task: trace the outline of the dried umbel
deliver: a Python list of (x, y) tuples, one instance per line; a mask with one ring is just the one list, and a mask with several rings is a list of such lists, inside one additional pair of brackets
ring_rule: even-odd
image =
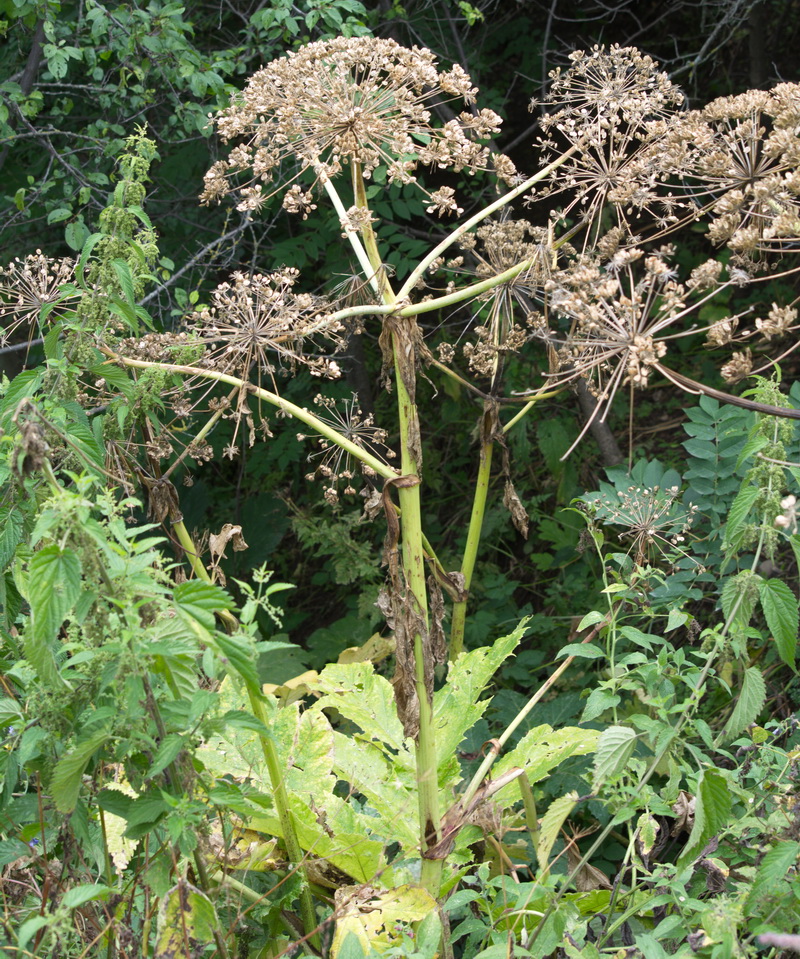
[(687, 326), (685, 320), (727, 284), (719, 278), (704, 292), (710, 281), (700, 266), (685, 284), (678, 283), (671, 261), (673, 250), (668, 247), (649, 255), (636, 248), (618, 250), (606, 264), (587, 256), (578, 257), (574, 263), (554, 276), (545, 286), (550, 313), (567, 319), (571, 325), (567, 333), (541, 328), (538, 333), (549, 341), (552, 367), (549, 376), (552, 383), (566, 383), (582, 377), (598, 400), (595, 415), (603, 419), (618, 389), (625, 384), (637, 389), (647, 385), (654, 369), (684, 388), (661, 362), (667, 352), (669, 341), (698, 332), (698, 327)]
[[(363, 449), (378, 455), (384, 460), (394, 458), (394, 452), (386, 447), (387, 432), (375, 425), (372, 413), (364, 414), (359, 405), (357, 394), (339, 403), (335, 399), (321, 395), (315, 396), (314, 403), (319, 409), (318, 418), (345, 439)], [(358, 470), (371, 479), (375, 476), (375, 471), (362, 462), (357, 468), (352, 456), (326, 436), (321, 435), (313, 439), (318, 447), (307, 459), (315, 464), (314, 471), (308, 474), (306, 478), (313, 481), (318, 475), (324, 483), (324, 497), (331, 506), (339, 502), (339, 483), (344, 482), (344, 495), (353, 495), (356, 491), (354, 484)], [(297, 434), (300, 440), (312, 439), (304, 434)]]
[(549, 137), (539, 145), (546, 152), (563, 152), (565, 145), (578, 148), (553, 175), (547, 187), (538, 195), (565, 196), (565, 214), (572, 212), (595, 229), (587, 231), (587, 244), (597, 241), (602, 211), (611, 205), (615, 219), (626, 222), (644, 209), (652, 209), (660, 185), (650, 159), (664, 131), (656, 121), (672, 116), (683, 103), (684, 95), (658, 67), (657, 63), (634, 48), (596, 47), (589, 53), (580, 50), (571, 55), (572, 66), (567, 70), (551, 72), (551, 87), (544, 103), (552, 111), (542, 118), (541, 125)]
[(53, 259), (37, 250), (35, 254), (30, 254), (23, 259), (16, 258), (4, 268), (0, 266), (0, 347), (6, 346), (15, 330), (24, 327), (26, 336), (32, 335), (32, 330), (39, 321), (43, 309), (48, 308), (48, 315), (54, 320), (70, 310), (78, 300), (78, 294), (72, 295), (63, 291), (60, 287), (73, 279), (75, 261), (69, 258)]
[(334, 360), (309, 353), (309, 345), (319, 337), (338, 345), (342, 329), (341, 324), (331, 318), (326, 301), (312, 295), (294, 292), (293, 288), (299, 276), (297, 269), (286, 268), (270, 274), (248, 276), (239, 272), (233, 274), (230, 281), (220, 285), (212, 293), (212, 306), (190, 316), (193, 331), (208, 348), (202, 362), (205, 366), (246, 379), (253, 375), (259, 382), (266, 373), (275, 384), (275, 374), (281, 370), (293, 373), (300, 364), (305, 366), (315, 375), (338, 379), (340, 369)]
[[(470, 369), (481, 376), (496, 378), (504, 354), (518, 351), (530, 337), (529, 329), (515, 321), (515, 317), (527, 318), (532, 312), (534, 298), (552, 272), (554, 255), (551, 245), (552, 232), (542, 227), (535, 227), (527, 221), (507, 218), (486, 223), (459, 241), (464, 254), (444, 263), (446, 270), (468, 277), (471, 283), (496, 277), (524, 262), (527, 268), (477, 296), (469, 326), (472, 336), (462, 347)], [(439, 349), (440, 355), (449, 355), (443, 344)], [(449, 283), (448, 290), (455, 287), (455, 283)]]
[(685, 555), (682, 545), (698, 510), (696, 505), (682, 506), (679, 501), (681, 491), (679, 486), (662, 487), (657, 485), (650, 487), (633, 486), (612, 493), (607, 484), (602, 484), (607, 488), (602, 492), (589, 495), (584, 499), (592, 513), (604, 524), (623, 528), (620, 539), (627, 539), (631, 541), (635, 562), (641, 565), (653, 551), (663, 553), (675, 552)]
[[(286, 158), (296, 158), (302, 169), (310, 168), (316, 175), (334, 176), (344, 167), (356, 163), (367, 178), (379, 165), (387, 166), (389, 182), (415, 183), (414, 172), (419, 165), (470, 172), (489, 166), (489, 150), (477, 142), (499, 130), (500, 119), (493, 111), (463, 112), (442, 126), (433, 125), (430, 107), (432, 101), (460, 98), (469, 106), (477, 93), (466, 73), (458, 66), (440, 73), (434, 56), (428, 49), (407, 49), (389, 39), (358, 37), (314, 42), (269, 64), (251, 77), (242, 95), (216, 119), (220, 134), (225, 141), (241, 138), (242, 142), (206, 173), (204, 201), (218, 200), (235, 189), (231, 181), (252, 170), (252, 179), (237, 183), (241, 209), (257, 209), (265, 198), (282, 187), (281, 166)], [(310, 195), (296, 187), (286, 195), (288, 208), (305, 214), (312, 206)], [(456, 209), (451, 193), (440, 190), (432, 195), (432, 207), (442, 212)]]
[(690, 112), (663, 126), (663, 147), (658, 159), (661, 176), (671, 181), (675, 200), (681, 200), (687, 213), (696, 216), (705, 211), (711, 218), (709, 236), (713, 242), (727, 245), (747, 272), (752, 272), (752, 263), (771, 254), (782, 253), (800, 237), (800, 84), (782, 83), (769, 92), (753, 90), (743, 94), (717, 99), (701, 110)]

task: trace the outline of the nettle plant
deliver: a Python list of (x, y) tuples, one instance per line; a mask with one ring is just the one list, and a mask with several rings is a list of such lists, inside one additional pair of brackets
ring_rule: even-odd
[[(88, 468), (130, 494), (138, 480), (153, 521), (168, 524), (195, 579), (168, 587), (161, 569), (142, 582), (143, 621), (152, 633), (169, 623), (181, 662), (161, 643), (152, 666), (158, 688), (147, 715), (156, 728), (163, 710), (175, 727), (141, 731), (162, 745), (156, 770), (187, 786), (187, 800), (144, 812), (139, 799), (154, 800), (139, 746), (118, 750), (125, 784), (79, 800), (83, 774), (97, 786), (109, 782), (102, 755), (120, 730), (85, 719), (55, 766), (43, 755), (40, 765), (69, 796), (54, 796), (59, 811), (98, 808), (128, 821), (127, 838), (173, 823), (158, 841), (192, 858), (195, 886), (160, 886), (162, 946), (181, 910), (185, 937), (226, 948), (221, 926), (202, 911), (215, 881), (264, 912), (263, 895), (229, 875), (235, 868), (278, 870), (281, 860), (270, 843), (236, 853), (230, 823), (282, 840), (292, 879), (274, 889), (270, 924), (287, 919), (280, 906), (300, 902), (300, 918), (287, 926), (315, 948), (320, 917), (311, 889), (332, 888), (338, 952), (352, 931), (366, 948), (399, 948), (395, 921), (419, 921), (417, 945), (435, 951), (442, 930), (435, 905), (469, 869), (479, 837), (503, 833), (502, 817), (520, 801), (538, 858), (540, 888), (553, 883), (548, 859), (559, 829), (579, 797), (571, 795), (540, 828), (531, 787), (567, 758), (595, 750), (599, 733), (591, 728), (535, 726), (507, 754), (504, 746), (580, 650), (566, 646), (567, 659), (495, 740), (471, 777), (463, 777), (456, 749), (489, 705), (482, 692), (524, 634), (525, 624), (490, 646), (464, 651), (464, 631), (495, 456), (500, 459), (505, 504), (517, 529), (527, 532), (528, 518), (514, 485), (506, 434), (552, 397), (582, 390), (590, 411), (579, 437), (602, 428), (617, 394), (645, 389), (656, 374), (691, 394), (710, 394), (764, 414), (800, 418), (796, 409), (717, 392), (669, 365), (674, 342), (704, 333), (710, 346), (736, 346), (720, 371), (732, 383), (775, 362), (757, 355), (797, 330), (794, 303), (778, 304), (750, 323), (746, 307), (721, 317), (707, 306), (746, 297), (758, 282), (789, 270), (800, 233), (800, 87), (791, 83), (685, 111), (681, 92), (653, 61), (630, 48), (574, 53), (569, 69), (553, 74), (529, 176), (488, 145), (502, 122), (493, 111), (475, 107), (477, 92), (461, 67), (440, 71), (431, 52), (368, 37), (317, 42), (265, 66), (215, 122), (230, 151), (205, 175), (204, 202), (234, 201), (248, 216), (278, 200), (311, 230), (318, 217), (332, 216), (355, 265), (346, 292), (307, 292), (292, 265), (236, 272), (176, 331), (160, 332), (138, 302), (157, 260), (155, 235), (141, 205), (153, 146), (142, 136), (132, 138), (115, 197), (65, 283), (64, 264), (16, 263), (3, 273), (4, 314), (41, 323), (47, 367), (24, 372), (7, 388), (2, 407), (12, 461), (4, 480), (30, 495), (31, 473), (45, 470), (53, 516), (57, 460), (63, 483)], [(314, 697), (302, 711), (296, 695), (265, 696), (254, 665), (261, 645), (254, 609), (269, 596), (252, 590), (239, 618), (219, 581), (219, 558), (257, 532), (229, 527), (211, 539), (209, 565), (183, 523), (174, 477), (182, 464), (238, 455), (289, 419), (313, 447), (311, 462), (332, 507), (361, 490), (365, 517), (384, 524), (385, 583), (377, 603), (394, 641), (394, 676), (389, 683), (369, 660), (332, 664), (305, 684)], [(10, 510), (15, 570), (5, 587), (15, 604), (5, 630), (23, 634), (21, 683), (54, 684), (62, 703), (70, 697), (60, 671), (74, 668), (59, 636), (94, 618), (94, 600), (80, 600), (80, 577), (103, 563), (77, 564), (81, 545), (53, 520), (17, 549), (33, 511), (19, 500)], [(426, 494), (425, 416), (436, 417), (436, 397), (419, 413), (420, 379), (447, 378), (480, 405), (476, 480), (461, 566), (448, 570), (423, 529), (421, 500)], [(285, 380), (304, 370), (321, 383), (340, 377), (351, 338), (362, 333), (376, 338), (382, 355), (381, 382), (396, 404), (391, 423), (313, 391), (304, 407), (282, 395)], [(426, 213), (459, 220), (418, 262), (397, 276), (388, 244), (393, 206), (417, 190)], [(208, 858), (180, 829), (200, 820), (190, 795), (195, 779), (229, 821)], [(626, 765), (638, 735), (615, 715), (595, 770), (598, 791)], [(717, 253), (689, 270), (668, 237), (702, 223)], [(153, 558), (117, 531), (112, 550), (106, 520), (86, 528), (107, 551)], [(525, 942), (551, 941), (553, 903), (525, 919)], [(45, 610), (34, 585), (58, 566), (69, 582)], [(690, 710), (696, 706), (720, 640), (691, 678)], [(614, 607), (586, 621), (585, 644), (613, 624)], [(591, 701), (594, 719), (619, 696), (614, 682)], [(211, 433), (223, 419), (233, 423), (232, 439), (215, 451)], [(497, 197), (483, 206), (475, 178), (492, 177)], [(193, 661), (201, 698), (190, 697), (186, 669)], [(525, 369), (525, 389), (511, 391), (507, 373)], [(99, 684), (108, 687), (109, 665), (102, 659)], [(193, 744), (194, 767), (180, 752)], [(84, 501), (71, 507), (87, 522)]]

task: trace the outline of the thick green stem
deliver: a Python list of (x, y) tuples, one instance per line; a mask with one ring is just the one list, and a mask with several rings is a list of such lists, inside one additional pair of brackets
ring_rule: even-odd
[(482, 421), (480, 459), (467, 538), (461, 569), (464, 580), (463, 587), (466, 595), (463, 600), (455, 602), (453, 606), (449, 652), (450, 662), (455, 661), (463, 649), (467, 604), (480, 541), (482, 526), (488, 494), (494, 445), (490, 420), (492, 413), (485, 408)]
[[(401, 510), (401, 547), (407, 599), (416, 606), (415, 612), (425, 625), (425, 635), (420, 631), (414, 635), (415, 686), (419, 705), (419, 731), (416, 746), (421, 851), (441, 840), (436, 746), (431, 702), (432, 690), (428, 689), (425, 664), (426, 652), (424, 645), (428, 640), (428, 611), (419, 483), (401, 485), (398, 490)], [(392, 345), (395, 373), (401, 452), (401, 476), (419, 478), (419, 418), (413, 397), (416, 359), (415, 346), (407, 322), (392, 327)], [(396, 303), (396, 298), (385, 274), (372, 227), (367, 223), (361, 231), (365, 251), (383, 303), (388, 306)], [(422, 858), (421, 884), (434, 896), (439, 896), (443, 861)], [(363, 179), (359, 166), (354, 164), (352, 168), (354, 195), (357, 207), (368, 209)]]

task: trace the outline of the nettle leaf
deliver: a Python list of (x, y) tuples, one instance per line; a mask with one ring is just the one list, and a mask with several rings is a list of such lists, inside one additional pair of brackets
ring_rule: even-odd
[(760, 864), (752, 885), (748, 899), (750, 904), (763, 895), (774, 892), (777, 884), (786, 879), (790, 868), (795, 865), (800, 855), (800, 844), (796, 841), (778, 841), (765, 855)]
[(6, 567), (13, 556), (17, 547), (21, 541), (23, 529), (23, 515), (16, 507), (1, 507), (0, 512), (0, 570)]
[(777, 579), (760, 580), (758, 585), (760, 601), (768, 626), (774, 637), (780, 658), (790, 667), (794, 669), (798, 630), (798, 599), (788, 585)]
[(37, 670), (41, 679), (47, 682), (63, 682), (58, 673), (52, 646), (65, 619), (81, 595), (81, 565), (78, 557), (71, 549), (62, 549), (55, 543), (35, 552), (29, 564), (28, 599), (31, 609), (31, 620), (25, 632), (25, 656)]
[(638, 737), (636, 732), (632, 728), (621, 726), (611, 726), (602, 732), (597, 743), (594, 767), (593, 791), (597, 791), (602, 784), (622, 772), (626, 766), (633, 752)]
[(84, 770), (94, 752), (109, 739), (109, 732), (104, 729), (97, 732), (60, 759), (54, 770), (50, 786), (57, 810), (62, 813), (71, 813), (75, 808), (77, 802)]
[(709, 841), (726, 825), (732, 804), (732, 798), (727, 781), (717, 769), (705, 769), (700, 776), (696, 796), (694, 822), (690, 836), (678, 861), (679, 869), (698, 856)]
[(0, 401), (0, 422), (7, 416), (12, 416), (16, 411), (21, 400), (34, 394), (41, 384), (44, 372), (42, 366), (35, 369), (22, 371), (14, 378)]
[(755, 721), (766, 700), (766, 685), (760, 669), (756, 667), (750, 667), (745, 672), (740, 692), (733, 712), (727, 723), (725, 732), (728, 737), (734, 737), (746, 727)]
[(747, 626), (750, 622), (758, 594), (758, 584), (761, 578), (749, 570), (745, 570), (727, 579), (722, 589), (721, 602), (723, 611), (726, 621), (736, 623), (742, 626)]
[(725, 529), (724, 540), (726, 547), (735, 549), (740, 539), (743, 525), (753, 505), (760, 494), (760, 487), (747, 485), (742, 487), (733, 502), (728, 513), (728, 517)]
[(433, 695), (433, 719), (436, 730), (437, 751), (439, 764), (452, 759), (465, 734), (481, 717), (489, 704), (489, 698), (482, 701), (478, 698), (501, 665), (513, 652), (528, 627), (524, 622), (512, 633), (499, 639), (490, 647), (483, 647), (460, 655), (455, 663), (451, 665), (445, 686)]
[[(492, 768), (492, 778), (499, 778), (502, 774), (515, 767), (523, 768), (531, 785), (541, 780), (554, 768), (573, 755), (583, 755), (595, 751), (599, 735), (598, 731), (569, 727), (554, 730), (551, 726), (545, 724), (529, 730), (514, 749), (504, 755)], [(496, 793), (492, 800), (506, 808), (519, 797), (519, 786), (512, 782)]]
[(214, 615), (216, 611), (233, 609), (235, 605), (232, 599), (226, 591), (219, 586), (197, 580), (192, 580), (177, 585), (173, 592), (173, 598), (179, 610), (186, 615), (195, 619), (208, 630), (213, 630), (215, 625)]
[(564, 822), (573, 810), (579, 799), (577, 792), (573, 791), (552, 801), (541, 820), (539, 834), (539, 839), (536, 846), (536, 854), (540, 869), (545, 869), (548, 865), (550, 854)]
[(397, 751), (405, 750), (405, 737), (402, 725), (397, 713), (392, 686), (386, 679), (375, 674), (373, 664), (367, 663), (335, 664), (328, 665), (313, 684), (314, 688), (323, 693), (315, 708), (333, 707), (343, 716), (353, 722), (370, 738), (379, 740)]

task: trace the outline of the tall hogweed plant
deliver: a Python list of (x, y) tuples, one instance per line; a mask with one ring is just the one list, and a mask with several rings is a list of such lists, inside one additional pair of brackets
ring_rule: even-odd
[[(142, 205), (155, 147), (141, 132), (130, 139), (114, 195), (76, 262), (32, 254), (2, 271), (3, 342), (40, 335), (46, 361), (5, 383), (2, 399), (3, 611), (4, 841), (0, 848), (10, 882), (3, 933), (20, 954), (274, 956), (298, 944), (310, 952), (414, 954), (491, 949), (541, 955), (614, 945), (636, 915), (654, 956), (664, 948), (653, 934), (744, 792), (716, 765), (719, 748), (756, 719), (765, 699), (762, 674), (748, 659), (758, 601), (785, 663), (793, 668), (798, 606), (789, 586), (761, 571), (781, 535), (793, 540), (797, 522), (785, 484), (797, 472), (786, 443), (799, 412), (765, 379), (751, 396), (733, 396), (693, 379), (669, 355), (689, 336), (728, 350), (719, 368), (729, 384), (768, 370), (791, 350), (798, 323), (794, 302), (776, 303), (762, 316), (717, 306), (747, 300), (760, 282), (792, 272), (800, 230), (800, 86), (787, 83), (687, 110), (680, 89), (635, 49), (593, 49), (552, 75), (529, 173), (492, 147), (501, 117), (476, 105), (477, 91), (461, 67), (442, 71), (429, 51), (363, 37), (313, 43), (262, 68), (215, 122), (229, 150), (205, 175), (204, 203), (233, 201), (247, 217), (279, 201), (305, 230), (332, 216), (354, 266), (348, 281), (309, 291), (291, 264), (242, 265), (177, 329), (168, 329), (139, 305), (146, 285), (157, 280), (158, 238)], [(718, 570), (744, 556), (721, 590), (722, 624), (673, 662), (663, 638), (639, 628), (637, 615), (667, 616), (666, 632), (688, 623), (691, 588), (655, 582), (648, 550), (667, 542), (675, 568), (687, 570), (680, 547), (705, 486), (680, 506), (680, 481), (658, 464), (610, 475), (607, 486), (578, 505), (605, 566), (607, 608), (586, 612), (559, 665), (465, 773), (458, 747), (491, 705), (482, 693), (525, 634), (526, 623), (492, 644), (465, 650), (465, 627), (493, 473), (499, 471), (510, 521), (525, 535), (530, 520), (515, 486), (507, 435), (551, 399), (577, 390), (587, 414), (574, 448), (590, 429), (601, 435), (618, 393), (635, 398), (657, 376), (707, 404), (731, 403), (758, 418), (737, 465), (753, 463), (731, 505)], [(209, 561), (184, 522), (175, 478), (187, 464), (240, 455), (290, 419), (313, 450), (310, 461), (334, 509), (360, 491), (365, 519), (383, 524), (385, 581), (377, 602), (391, 641), (369, 644), (295, 684), (264, 686), (257, 659), (284, 642), (263, 635), (280, 618), (268, 570), (238, 584), (241, 609), (226, 589), (220, 560), (260, 532), (229, 523), (208, 539)], [(448, 383), (477, 406), (475, 483), (461, 564), (444, 564), (423, 525), (427, 459), (423, 381)], [(304, 406), (286, 396), (286, 380), (323, 383), (341, 377), (350, 341), (363, 334), (377, 340), (393, 414), (385, 420), (312, 390)], [(601, 838), (638, 814), (616, 884), (601, 881), (573, 839), (553, 862), (559, 833), (580, 800), (600, 797), (612, 815)], [(589, 692), (581, 726), (536, 725), (508, 744), (571, 664), (602, 656), (610, 670)], [(391, 268), (392, 208), (416, 194), (430, 249), (403, 273)], [(592, 793), (566, 792), (539, 817), (533, 787), (570, 758), (595, 754)], [(733, 667), (744, 670), (742, 694), (718, 737), (694, 714), (718, 669), (730, 685)], [(688, 837), (676, 862), (648, 872), (665, 816), (682, 818)], [(520, 883), (501, 839), (512, 824), (527, 834), (534, 854), (528, 883)], [(690, 228), (709, 242), (708, 258), (690, 268), (671, 238)], [(625, 527), (637, 549), (605, 556), (603, 523)], [(687, 773), (679, 737), (694, 722), (706, 750)], [(775, 826), (771, 866), (799, 851)], [(653, 791), (653, 776), (667, 776), (674, 806)], [(468, 905), (474, 925), (443, 933)], [(212, 432), (224, 420), (232, 438), (215, 450)], [(753, 900), (739, 891), (726, 902), (740, 914)], [(509, 385), (511, 367), (526, 375), (522, 390)], [(375, 666), (392, 651), (391, 681)], [(587, 916), (607, 914), (599, 937)], [(493, 199), (474, 184), (488, 177)], [(708, 426), (699, 441), (720, 439)]]

